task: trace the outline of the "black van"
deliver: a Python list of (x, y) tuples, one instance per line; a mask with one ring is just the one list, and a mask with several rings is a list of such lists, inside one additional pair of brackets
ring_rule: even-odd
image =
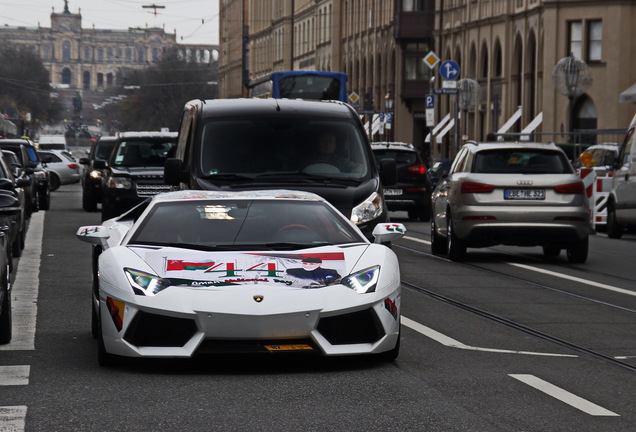
[(175, 158), (167, 159), (165, 167), (165, 183), (187, 189), (232, 190), (277, 189), (289, 189), (313, 192), (325, 198), (350, 219), (370, 238), (375, 224), (389, 220), (382, 185), (395, 184), (397, 175), (394, 161), (384, 160), (378, 171), (367, 136), (355, 110), (347, 104), (333, 101), (315, 101), (280, 99), (219, 99), (215, 100), (193, 100), (186, 104), (182, 115)]

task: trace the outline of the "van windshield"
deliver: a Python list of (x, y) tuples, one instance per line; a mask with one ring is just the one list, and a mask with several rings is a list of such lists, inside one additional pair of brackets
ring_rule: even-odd
[(276, 118), (267, 119), (262, 117), (251, 119), (245, 117), (238, 119), (212, 119), (203, 126), (202, 140), (199, 158), (201, 164), (200, 168), (205, 176), (222, 178), (229, 175), (250, 180), (274, 180), (278, 177), (285, 178), (292, 176), (319, 176), (331, 178), (360, 180), (369, 175), (369, 154), (365, 149), (366, 141), (359, 130), (353, 122), (330, 119)]

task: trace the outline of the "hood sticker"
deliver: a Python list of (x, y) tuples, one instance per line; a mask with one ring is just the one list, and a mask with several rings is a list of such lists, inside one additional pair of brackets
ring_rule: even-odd
[[(178, 260), (157, 251), (147, 252), (146, 260), (154, 268), (163, 272), (163, 277), (168, 278), (173, 285), (184, 285), (194, 287), (206, 287), (253, 284), (274, 284), (297, 288), (318, 288), (339, 283), (343, 276), (347, 276), (344, 252), (304, 253), (265, 253), (261, 254), (245, 253), (214, 254), (214, 259), (209, 259), (210, 254), (182, 254)], [(206, 259), (201, 259), (205, 255)]]

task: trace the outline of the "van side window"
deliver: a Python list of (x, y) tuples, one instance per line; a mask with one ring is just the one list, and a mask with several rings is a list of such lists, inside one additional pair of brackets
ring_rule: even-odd
[(633, 144), (636, 139), (636, 133), (633, 133), (636, 131), (636, 127), (632, 127), (628, 132), (625, 140), (625, 144), (622, 150), (622, 155), (621, 166), (627, 166), (631, 161), (630, 159), (632, 152), (631, 148), (634, 146)]

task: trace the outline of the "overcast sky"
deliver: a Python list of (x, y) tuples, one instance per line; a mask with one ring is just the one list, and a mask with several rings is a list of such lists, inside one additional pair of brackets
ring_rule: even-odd
[[(68, 0), (68, 6), (71, 13), (78, 13), (79, 8), (82, 16), (82, 28), (89, 29), (93, 27), (97, 29), (127, 29), (131, 27), (162, 27), (168, 33), (176, 33), (178, 43), (197, 44), (218, 44), (218, 0)], [(0, 0), (0, 25), (5, 26), (43, 27), (51, 28), (50, 16), (53, 7), (56, 13), (64, 12), (64, 0)], [(166, 7), (162, 9), (156, 9), (157, 15), (155, 16), (152, 8), (142, 8), (153, 4)]]

